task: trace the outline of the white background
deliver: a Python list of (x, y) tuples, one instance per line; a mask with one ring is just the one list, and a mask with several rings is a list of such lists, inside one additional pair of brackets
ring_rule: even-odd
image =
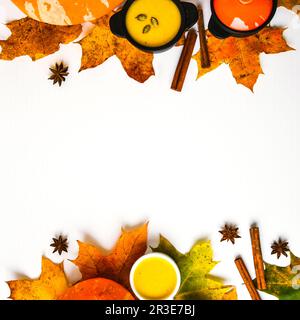
[[(234, 266), (234, 257), (241, 253), (254, 277), (249, 231), (250, 223), (257, 222), (261, 228), (264, 257), (269, 262), (276, 262), (276, 258), (270, 255), (270, 243), (279, 236), (287, 237), (294, 253), (300, 255), (299, 217), (300, 207), (300, 130), (298, 125), (300, 121), (300, 19), (293, 12), (280, 8), (272, 24), (288, 27), (285, 36), (289, 44), (299, 50), (275, 55), (261, 54), (261, 63), (265, 74), (259, 77), (253, 93), (236, 82), (225, 64), (196, 82), (196, 63), (192, 61), (184, 91), (180, 94), (169, 89), (181, 48), (177, 48), (155, 56), (154, 65), (157, 74), (142, 85), (127, 77), (115, 56), (99, 67), (78, 74), (82, 49), (76, 44), (62, 45), (60, 52), (33, 63), (28, 57), (20, 57), (11, 62), (0, 61), (0, 289), (0, 299), (6, 299), (10, 292), (4, 281), (24, 276), (35, 277), (39, 276), (41, 255), (45, 254), (55, 261), (75, 258), (77, 253), (76, 238), (98, 243), (109, 249), (118, 237), (121, 226), (131, 226), (150, 220), (150, 243), (155, 244), (160, 233), (165, 234), (181, 251), (187, 251), (196, 239), (208, 237), (212, 240), (216, 260), (222, 261), (214, 270), (214, 274), (223, 276), (227, 283), (237, 285), (239, 298), (250, 299)], [(53, 86), (47, 79), (50, 65), (62, 59), (70, 65), (70, 76), (62, 88)], [(235, 246), (220, 242), (219, 228), (227, 221), (238, 224), (242, 237)], [(71, 250), (61, 258), (51, 254), (50, 239), (61, 232), (69, 237)], [(23, 15), (7, 0), (2, 0), (0, 6), (0, 22), (4, 23)], [(67, 261), (66, 266), (72, 279), (78, 278), (78, 273)], [(3, 39), (10, 35), (2, 24), (0, 34)], [(280, 259), (282, 265), (288, 264), (289, 259)], [(206, 21), (210, 17), (206, 4)]]

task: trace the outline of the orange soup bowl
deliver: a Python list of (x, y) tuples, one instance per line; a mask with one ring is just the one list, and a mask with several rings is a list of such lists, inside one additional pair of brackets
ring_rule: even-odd
[(255, 34), (268, 25), (272, 19), (277, 9), (277, 0), (211, 0), (211, 7), (212, 15), (210, 19), (208, 28), (211, 33), (218, 38), (226, 38), (230, 36), (237, 37), (247, 37)]

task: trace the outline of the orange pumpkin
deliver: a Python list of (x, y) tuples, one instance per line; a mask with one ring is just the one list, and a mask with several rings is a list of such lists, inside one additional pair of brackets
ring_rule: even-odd
[(134, 300), (134, 298), (129, 291), (114, 281), (102, 278), (93, 278), (95, 279), (86, 280), (78, 283), (71, 287), (67, 289), (64, 293), (58, 300)]
[(92, 21), (108, 13), (124, 1), (120, 0), (52, 0), (12, 0), (25, 14), (34, 19), (39, 21), (57, 25), (70, 25), (79, 24), (88, 21)]

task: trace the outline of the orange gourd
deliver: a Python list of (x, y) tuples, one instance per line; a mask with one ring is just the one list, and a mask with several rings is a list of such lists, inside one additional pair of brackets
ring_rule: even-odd
[(107, 14), (124, 1), (120, 0), (51, 0), (12, 0), (23, 12), (33, 19), (43, 22), (58, 25), (70, 25), (79, 24), (88, 21), (92, 21), (102, 16)]
[(69, 288), (59, 297), (59, 300), (134, 300), (134, 298), (129, 291), (119, 284), (114, 281), (108, 279), (102, 278), (95, 278), (80, 282)]

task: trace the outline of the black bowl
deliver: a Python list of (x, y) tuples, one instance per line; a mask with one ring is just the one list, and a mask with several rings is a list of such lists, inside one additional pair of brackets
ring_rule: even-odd
[(113, 34), (119, 37), (125, 38), (132, 44), (139, 49), (148, 52), (161, 52), (166, 50), (174, 46), (179, 40), (185, 31), (193, 26), (197, 22), (198, 18), (198, 11), (196, 6), (191, 3), (186, 2), (182, 2), (178, 0), (172, 0), (178, 8), (181, 15), (181, 25), (179, 30), (176, 36), (169, 42), (161, 46), (155, 47), (150, 47), (144, 46), (134, 40), (130, 35), (127, 30), (125, 21), (127, 12), (131, 5), (135, 0), (128, 0), (124, 5), (122, 9), (110, 18), (110, 28)]
[(235, 30), (230, 28), (223, 23), (222, 22), (218, 17), (215, 11), (214, 6), (214, 0), (211, 0), (210, 4), (212, 13), (209, 23), (208, 28), (211, 33), (216, 37), (222, 39), (232, 36), (235, 37), (240, 37), (240, 38), (249, 36), (253, 35), (257, 33), (261, 30), (268, 25), (274, 16), (277, 9), (277, 0), (273, 0), (273, 7), (269, 17), (268, 18), (265, 22), (265, 23), (260, 26), (257, 28), (252, 30), (242, 31)]

